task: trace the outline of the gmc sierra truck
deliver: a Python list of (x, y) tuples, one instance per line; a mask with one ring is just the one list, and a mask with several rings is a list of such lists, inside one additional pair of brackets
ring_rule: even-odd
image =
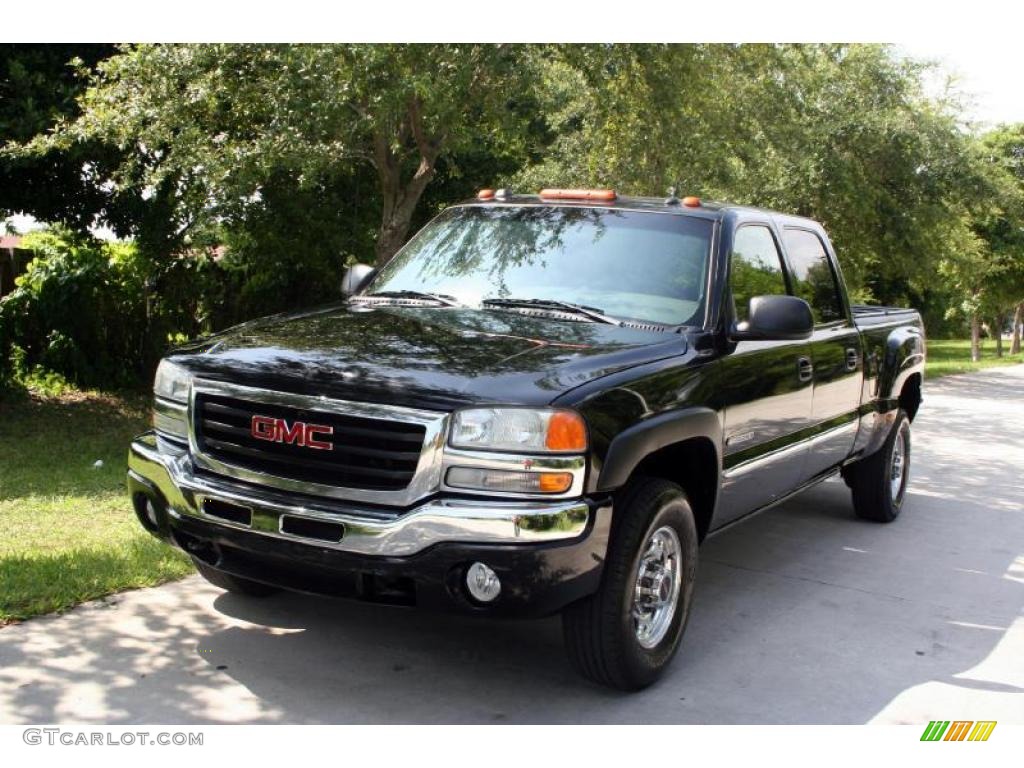
[(697, 199), (620, 197), (610, 190), (543, 190), (538, 196), (483, 189), (477, 198), (445, 209), (378, 271), (360, 265), (346, 271), (340, 303), (249, 322), (172, 351), (159, 365), (154, 384), (153, 428), (130, 445), (128, 487), (138, 519), (147, 530), (186, 552), (207, 581), (233, 592), (259, 597), (277, 588), (490, 616), (562, 615), (565, 642), (574, 667), (594, 681), (628, 691), (655, 681), (675, 655), (691, 611), (700, 543), (709, 535), (839, 472), (852, 491), (853, 512), (869, 521), (892, 522), (904, 504), (911, 451), (910, 426), (920, 405), (926, 341), (917, 311), (850, 305), (834, 249), (821, 225), (810, 219)]

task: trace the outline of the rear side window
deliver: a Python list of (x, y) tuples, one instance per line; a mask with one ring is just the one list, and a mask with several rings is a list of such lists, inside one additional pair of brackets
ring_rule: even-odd
[(747, 320), (749, 302), (752, 297), (764, 295), (785, 295), (787, 290), (778, 247), (769, 229), (765, 226), (750, 225), (739, 228), (735, 235), (731, 260), (730, 285), (734, 306), (734, 317), (741, 322)]
[(817, 325), (845, 319), (838, 285), (823, 244), (819, 237), (811, 231), (796, 229), (784, 229), (784, 239), (794, 281), (795, 294), (809, 303)]

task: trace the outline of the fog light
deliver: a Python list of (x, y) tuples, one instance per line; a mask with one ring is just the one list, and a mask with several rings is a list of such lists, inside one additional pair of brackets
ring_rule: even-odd
[(488, 566), (480, 562), (474, 562), (468, 570), (466, 577), (466, 586), (471, 596), (476, 600), (483, 603), (490, 602), (497, 598), (500, 593), (501, 585), (496, 573)]

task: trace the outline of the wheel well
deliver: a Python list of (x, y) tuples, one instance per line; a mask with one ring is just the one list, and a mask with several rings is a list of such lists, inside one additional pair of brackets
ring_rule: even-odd
[(915, 373), (905, 382), (899, 396), (898, 400), (901, 408), (907, 413), (910, 420), (913, 421), (922, 401), (922, 394), (921, 390), (922, 382), (922, 377), (920, 373)]
[(630, 476), (630, 480), (638, 476), (657, 477), (676, 483), (684, 488), (693, 508), (699, 540), (703, 540), (709, 528), (716, 501), (719, 479), (717, 450), (709, 438), (693, 438), (666, 446), (649, 455), (638, 464)]

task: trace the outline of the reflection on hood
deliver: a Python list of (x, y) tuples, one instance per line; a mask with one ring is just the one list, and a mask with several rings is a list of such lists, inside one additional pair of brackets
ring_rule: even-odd
[(392, 307), (367, 309), (332, 306), (249, 322), (178, 350), (173, 357), (200, 376), (286, 391), (328, 394), (337, 397), (445, 408), (472, 402), (546, 403), (577, 385), (623, 368), (681, 353), (687, 348), (684, 337), (677, 333), (624, 328), (598, 323), (563, 321), (493, 310)]

